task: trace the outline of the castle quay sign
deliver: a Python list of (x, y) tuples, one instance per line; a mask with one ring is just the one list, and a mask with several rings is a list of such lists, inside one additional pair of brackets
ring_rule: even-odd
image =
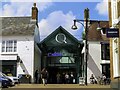
[(115, 38), (119, 37), (119, 29), (117, 28), (107, 28), (106, 33), (107, 38)]
[(60, 33), (56, 35), (55, 39), (57, 42), (62, 44), (63, 43), (67, 43), (66, 39), (67, 39), (65, 35), (66, 34)]
[(57, 52), (53, 52), (55, 53), (48, 53), (47, 57), (48, 55), (48, 57), (55, 56), (53, 57), (58, 56), (62, 56), (62, 54)]

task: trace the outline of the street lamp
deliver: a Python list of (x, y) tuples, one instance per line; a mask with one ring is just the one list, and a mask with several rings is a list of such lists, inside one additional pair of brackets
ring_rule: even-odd
[[(100, 25), (100, 21), (96, 20), (89, 20), (89, 10), (87, 7), (84, 11), (84, 20), (81, 20), (77, 19), (73, 20), (74, 22), (74, 24), (71, 28), (74, 30), (78, 29), (77, 28), (76, 22), (80, 22), (78, 23), (82, 24), (83, 28), (84, 26), (85, 32), (85, 85), (87, 85), (87, 68), (88, 54), (88, 28), (89, 30), (88, 26), (88, 22), (91, 22), (89, 23), (93, 22), (97, 22), (98, 23), (98, 27), (97, 30), (101, 30)], [(85, 22), (85, 26), (83, 23), (81, 22)]]

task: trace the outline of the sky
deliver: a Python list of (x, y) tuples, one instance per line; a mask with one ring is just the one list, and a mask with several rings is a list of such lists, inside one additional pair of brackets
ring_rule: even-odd
[(78, 28), (79, 29), (75, 31), (71, 29), (71, 27), (73, 24), (73, 20), (75, 19), (79, 19), (83, 20), (84, 18), (84, 9), (89, 8), (90, 20), (107, 20), (108, 22), (108, 9), (107, 0), (0, 0), (1, 3), (0, 8), (0, 16), (20, 16), (31, 16), (31, 9), (33, 5), (34, 2), (36, 2), (38, 10), (39, 10), (38, 17), (38, 23), (39, 27), (40, 35), (41, 40), (45, 38), (46, 37), (60, 26), (61, 26), (64, 28), (74, 36), (78, 39), (81, 39), (82, 34), (83, 30), (83, 26), (79, 23), (77, 23)]

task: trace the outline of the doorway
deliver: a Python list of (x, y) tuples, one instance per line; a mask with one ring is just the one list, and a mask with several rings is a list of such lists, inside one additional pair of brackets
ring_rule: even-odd
[(106, 75), (107, 78), (110, 78), (110, 64), (102, 64), (102, 73)]
[[(49, 75), (48, 79), (48, 83), (51, 84), (57, 84), (57, 75), (59, 72), (60, 76), (60, 83), (58, 84), (65, 84), (65, 79), (64, 81), (65, 75), (67, 72), (69, 76), (72, 71), (74, 75), (74, 78), (78, 79), (76, 78), (76, 74), (77, 76), (76, 69), (75, 68), (67, 67), (49, 67), (48, 70)], [(75, 83), (76, 83), (76, 82), (75, 81)], [(76, 80), (76, 81), (77, 81), (77, 80)]]

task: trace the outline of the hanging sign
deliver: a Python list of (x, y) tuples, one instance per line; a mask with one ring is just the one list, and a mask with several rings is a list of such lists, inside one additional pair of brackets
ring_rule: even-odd
[(119, 29), (117, 28), (107, 28), (106, 30), (106, 34), (107, 38), (115, 38), (119, 37)]

